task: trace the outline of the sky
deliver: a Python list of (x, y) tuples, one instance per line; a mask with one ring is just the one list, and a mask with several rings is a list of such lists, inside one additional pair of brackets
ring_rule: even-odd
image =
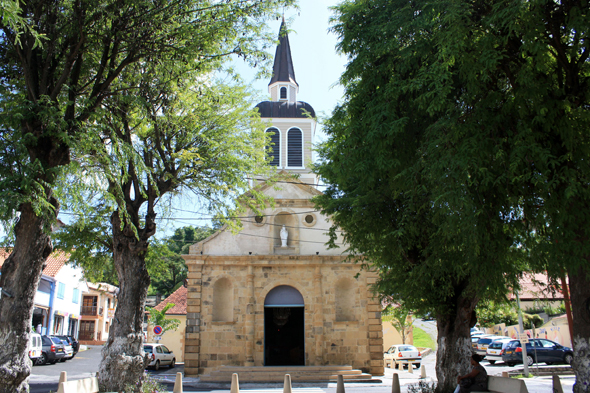
[[(285, 17), (289, 30), (289, 40), (296, 79), (299, 86), (298, 100), (307, 102), (313, 107), (319, 117), (329, 116), (333, 109), (342, 98), (343, 90), (338, 84), (338, 80), (345, 69), (346, 57), (336, 53), (337, 36), (329, 31), (330, 25), (329, 19), (333, 16), (333, 12), (328, 8), (340, 2), (335, 0), (299, 0), (299, 10), (285, 10)], [(243, 68), (238, 68), (245, 80), (269, 99), (268, 88), (269, 77), (259, 81), (253, 81), (253, 71)], [(271, 30), (278, 36), (281, 20), (277, 20), (269, 24)], [(271, 54), (274, 58), (274, 49)]]
[[(331, 0), (299, 0), (299, 9), (285, 9), (284, 14), (289, 30), (289, 40), (296, 80), (299, 86), (297, 100), (309, 103), (314, 109), (319, 120), (313, 144), (321, 142), (326, 137), (322, 132), (321, 119), (329, 116), (336, 105), (343, 99), (343, 89), (338, 83), (340, 76), (344, 72), (347, 60), (345, 56), (336, 53), (337, 36), (329, 31), (330, 25), (329, 21), (333, 14), (329, 7), (336, 5), (341, 1)], [(174, 229), (189, 225), (197, 226), (209, 224), (209, 220), (198, 220), (203, 215), (193, 212), (200, 209), (196, 206), (192, 205), (193, 201), (189, 197), (181, 199), (171, 215), (174, 219), (160, 221), (157, 237), (162, 238), (172, 234)], [(254, 79), (258, 70), (249, 68), (243, 63), (234, 65), (242, 77), (260, 96), (260, 100), (271, 100), (268, 91), (270, 76), (259, 80)], [(275, 33), (278, 39), (281, 19), (269, 22), (269, 29)], [(274, 61), (274, 47), (271, 52)], [(207, 213), (202, 214), (207, 217)]]
[[(298, 100), (308, 102), (314, 109), (319, 121), (313, 143), (317, 144), (326, 137), (322, 132), (321, 119), (329, 116), (336, 105), (343, 99), (343, 89), (337, 82), (345, 69), (346, 57), (336, 54), (337, 36), (329, 31), (330, 25), (329, 21), (333, 14), (329, 7), (337, 5), (341, 0), (299, 0), (299, 9), (285, 9), (284, 14), (289, 30), (289, 39), (296, 80), (299, 85)], [(174, 209), (168, 219), (158, 220), (157, 238), (163, 238), (172, 235), (175, 229), (189, 225), (197, 226), (210, 224), (210, 220), (198, 218), (208, 217), (207, 213), (199, 213), (200, 209), (189, 196), (183, 196), (174, 202)], [(235, 65), (242, 77), (260, 96), (260, 100), (270, 100), (268, 89), (269, 77), (259, 80), (254, 80), (257, 69), (250, 69), (244, 63)], [(278, 37), (281, 19), (269, 21), (269, 29)], [(62, 214), (59, 218), (67, 223), (70, 217)], [(6, 235), (0, 227), (0, 239)], [(274, 59), (274, 47), (270, 52)]]

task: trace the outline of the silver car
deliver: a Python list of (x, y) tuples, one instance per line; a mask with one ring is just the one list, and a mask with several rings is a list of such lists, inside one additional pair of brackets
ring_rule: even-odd
[(506, 346), (512, 339), (507, 337), (493, 342), (487, 347), (486, 355), (485, 357), (488, 362), (493, 365), (498, 361), (502, 361), (502, 355), (504, 350)]
[(171, 368), (175, 367), (176, 360), (173, 351), (169, 350), (165, 345), (161, 344), (150, 343), (146, 343), (144, 346), (144, 352), (148, 355), (149, 361), (147, 367), (151, 367), (155, 370), (159, 370), (160, 366), (167, 365)]

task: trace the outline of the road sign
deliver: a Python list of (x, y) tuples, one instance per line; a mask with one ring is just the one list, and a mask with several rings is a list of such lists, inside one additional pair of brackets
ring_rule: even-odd
[(154, 326), (153, 330), (154, 334), (158, 335), (162, 334), (162, 330), (163, 330), (161, 326), (157, 325), (155, 326)]
[(160, 341), (162, 337), (160, 336), (155, 336), (154, 339), (156, 341)]
[(530, 343), (529, 342), (529, 338), (527, 334), (526, 333), (524, 334), (519, 334), (519, 339), (522, 344)]

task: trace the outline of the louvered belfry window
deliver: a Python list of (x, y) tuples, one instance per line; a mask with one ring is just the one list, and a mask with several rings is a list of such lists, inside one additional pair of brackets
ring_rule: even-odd
[(288, 164), (287, 162), (288, 167), (303, 167), (303, 149), (302, 132), (298, 128), (293, 128), (288, 131), (288, 147), (287, 145)]
[(274, 128), (270, 128), (265, 132), (270, 133), (271, 138), (270, 139), (270, 145), (266, 145), (267, 154), (271, 157), (270, 166), (280, 166), (280, 133), (278, 129), (273, 127)]

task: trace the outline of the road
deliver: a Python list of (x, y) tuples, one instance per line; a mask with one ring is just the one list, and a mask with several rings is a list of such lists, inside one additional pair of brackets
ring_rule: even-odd
[[(61, 371), (67, 371), (68, 380), (85, 378), (96, 375), (100, 360), (100, 346), (95, 346), (86, 351), (80, 353), (73, 359), (64, 363), (58, 363), (54, 365), (34, 366), (29, 381), (32, 393), (45, 393), (57, 391), (57, 385)], [(420, 370), (415, 370), (412, 374), (407, 371), (400, 371), (386, 368), (384, 377), (375, 377), (376, 381), (364, 383), (345, 383), (345, 389), (346, 393), (392, 393), (392, 381), (394, 372), (398, 373), (402, 392), (408, 392), (408, 385), (416, 385), (420, 380)], [(230, 391), (230, 385), (205, 385), (194, 378), (184, 378), (184, 392), (199, 392), (226, 393)], [(148, 374), (162, 382), (168, 390), (172, 391), (176, 372), (184, 372), (182, 364), (178, 364), (175, 368), (162, 367), (159, 371), (148, 370)], [(535, 377), (537, 378), (525, 380), (530, 393), (552, 393), (552, 377)], [(336, 393), (336, 383), (308, 385), (293, 384), (293, 391), (299, 393)], [(249, 393), (283, 393), (282, 384), (242, 384), (239, 390)], [(435, 367), (436, 355), (432, 353), (424, 358), (422, 362), (426, 372), (426, 381), (431, 382), (435, 377)], [(512, 371), (516, 368), (507, 366), (502, 363), (491, 365), (484, 361), (482, 362), (489, 375), (501, 375), (503, 371)], [(575, 380), (574, 376), (567, 376), (562, 378), (561, 382), (565, 392), (572, 391), (572, 386)]]

